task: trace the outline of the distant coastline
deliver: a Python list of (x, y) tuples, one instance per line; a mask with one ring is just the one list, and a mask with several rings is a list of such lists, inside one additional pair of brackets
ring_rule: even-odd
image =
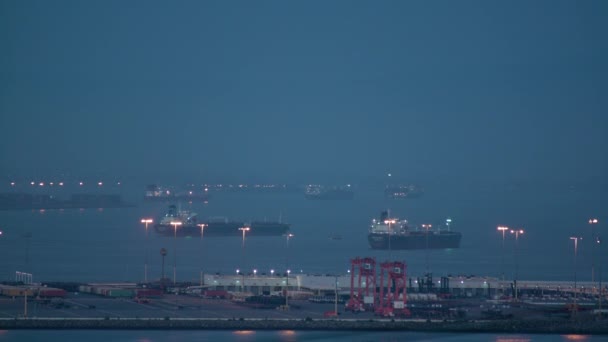
[(197, 318), (107, 318), (0, 318), (0, 329), (53, 329), (66, 330), (79, 329), (102, 330), (144, 330), (148, 329), (165, 330), (283, 330), (354, 331), (403, 331), (469, 333), (516, 333), (539, 334), (585, 334), (604, 335), (608, 334), (608, 326), (605, 321), (581, 320), (564, 321), (560, 320), (496, 320), (474, 321), (413, 320), (369, 319), (343, 319), (339, 320), (331, 319), (262, 319), (240, 318), (221, 319)]

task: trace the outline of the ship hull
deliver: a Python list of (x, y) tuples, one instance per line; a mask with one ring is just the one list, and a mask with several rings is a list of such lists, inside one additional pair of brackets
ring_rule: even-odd
[[(290, 224), (267, 222), (254, 222), (250, 224), (246, 224), (242, 222), (206, 222), (203, 233), (203, 237), (239, 236), (244, 232), (238, 229), (247, 226), (251, 229), (246, 233), (247, 237), (256, 236), (280, 236), (289, 232)], [(176, 233), (172, 225), (156, 224), (155, 229), (158, 234), (166, 236), (191, 237), (201, 237), (201, 227), (196, 225), (184, 225), (178, 226)]]
[(432, 249), (443, 249), (460, 248), (461, 233), (455, 232), (437, 232), (428, 234), (428, 239), (426, 233), (422, 232), (423, 233), (395, 234), (391, 235), (389, 240), (389, 234), (375, 233), (370, 233), (368, 236), (369, 243), (372, 249), (389, 250), (387, 249), (396, 250)]

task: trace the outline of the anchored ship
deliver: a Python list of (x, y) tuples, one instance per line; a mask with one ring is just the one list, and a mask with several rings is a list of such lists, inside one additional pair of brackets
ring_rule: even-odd
[(432, 230), (431, 225), (422, 225), (422, 230), (418, 227), (411, 227), (407, 221), (389, 217), (388, 211), (383, 211), (379, 219), (373, 219), (368, 236), (368, 240), (372, 249), (381, 249), (385, 250), (389, 249), (398, 250), (421, 249), (439, 249), (460, 248), (461, 233), (449, 230), (449, 226), (451, 219), (446, 220), (447, 229)]
[(189, 211), (179, 210), (175, 205), (171, 205), (165, 214), (154, 227), (156, 232), (161, 235), (186, 237), (187, 236), (202, 236), (206, 237), (223, 236), (242, 236), (243, 232), (242, 228), (249, 228), (246, 232), (247, 236), (280, 236), (289, 232), (290, 228), (290, 224), (274, 221), (253, 221), (249, 222), (229, 220), (225, 218), (215, 218), (200, 220), (197, 214)]
[(184, 201), (188, 202), (201, 201), (206, 202), (209, 198), (208, 189), (198, 190), (191, 189), (178, 191), (167, 188), (155, 184), (151, 184), (146, 187), (144, 198), (145, 202), (146, 201), (174, 202), (179, 201)]
[(307, 199), (318, 200), (349, 200), (354, 198), (354, 192), (350, 184), (344, 186), (332, 186), (328, 187), (320, 185), (307, 185), (305, 192), (305, 196)]
[(389, 198), (398, 199), (409, 199), (418, 198), (422, 196), (424, 192), (423, 189), (415, 185), (394, 185), (385, 187), (385, 196)]

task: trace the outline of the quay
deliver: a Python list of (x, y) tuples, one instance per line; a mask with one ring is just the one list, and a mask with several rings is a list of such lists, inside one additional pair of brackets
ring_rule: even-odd
[(353, 273), (344, 275), (316, 274), (204, 274), (198, 283), (186, 282), (175, 284), (168, 279), (147, 283), (72, 283), (52, 282), (32, 283), (28, 277), (24, 281), (0, 284), (0, 329), (151, 329), (304, 330), (393, 330), (451, 332), (496, 332), (582, 334), (608, 334), (608, 299), (606, 287), (601, 292), (593, 282), (579, 282), (576, 288), (569, 281), (544, 281), (524, 280), (515, 282), (477, 276), (456, 276), (435, 278), (431, 276), (403, 278), (401, 292), (397, 283), (390, 283)]

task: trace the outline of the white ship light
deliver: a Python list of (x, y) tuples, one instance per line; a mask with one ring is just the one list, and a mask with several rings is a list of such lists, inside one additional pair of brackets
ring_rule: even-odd
[(11, 182), (11, 184), (10, 182), (11, 186), (15, 186), (15, 182)]
[(104, 183), (100, 181), (99, 183), (98, 181), (98, 186), (102, 186), (103, 184)]

